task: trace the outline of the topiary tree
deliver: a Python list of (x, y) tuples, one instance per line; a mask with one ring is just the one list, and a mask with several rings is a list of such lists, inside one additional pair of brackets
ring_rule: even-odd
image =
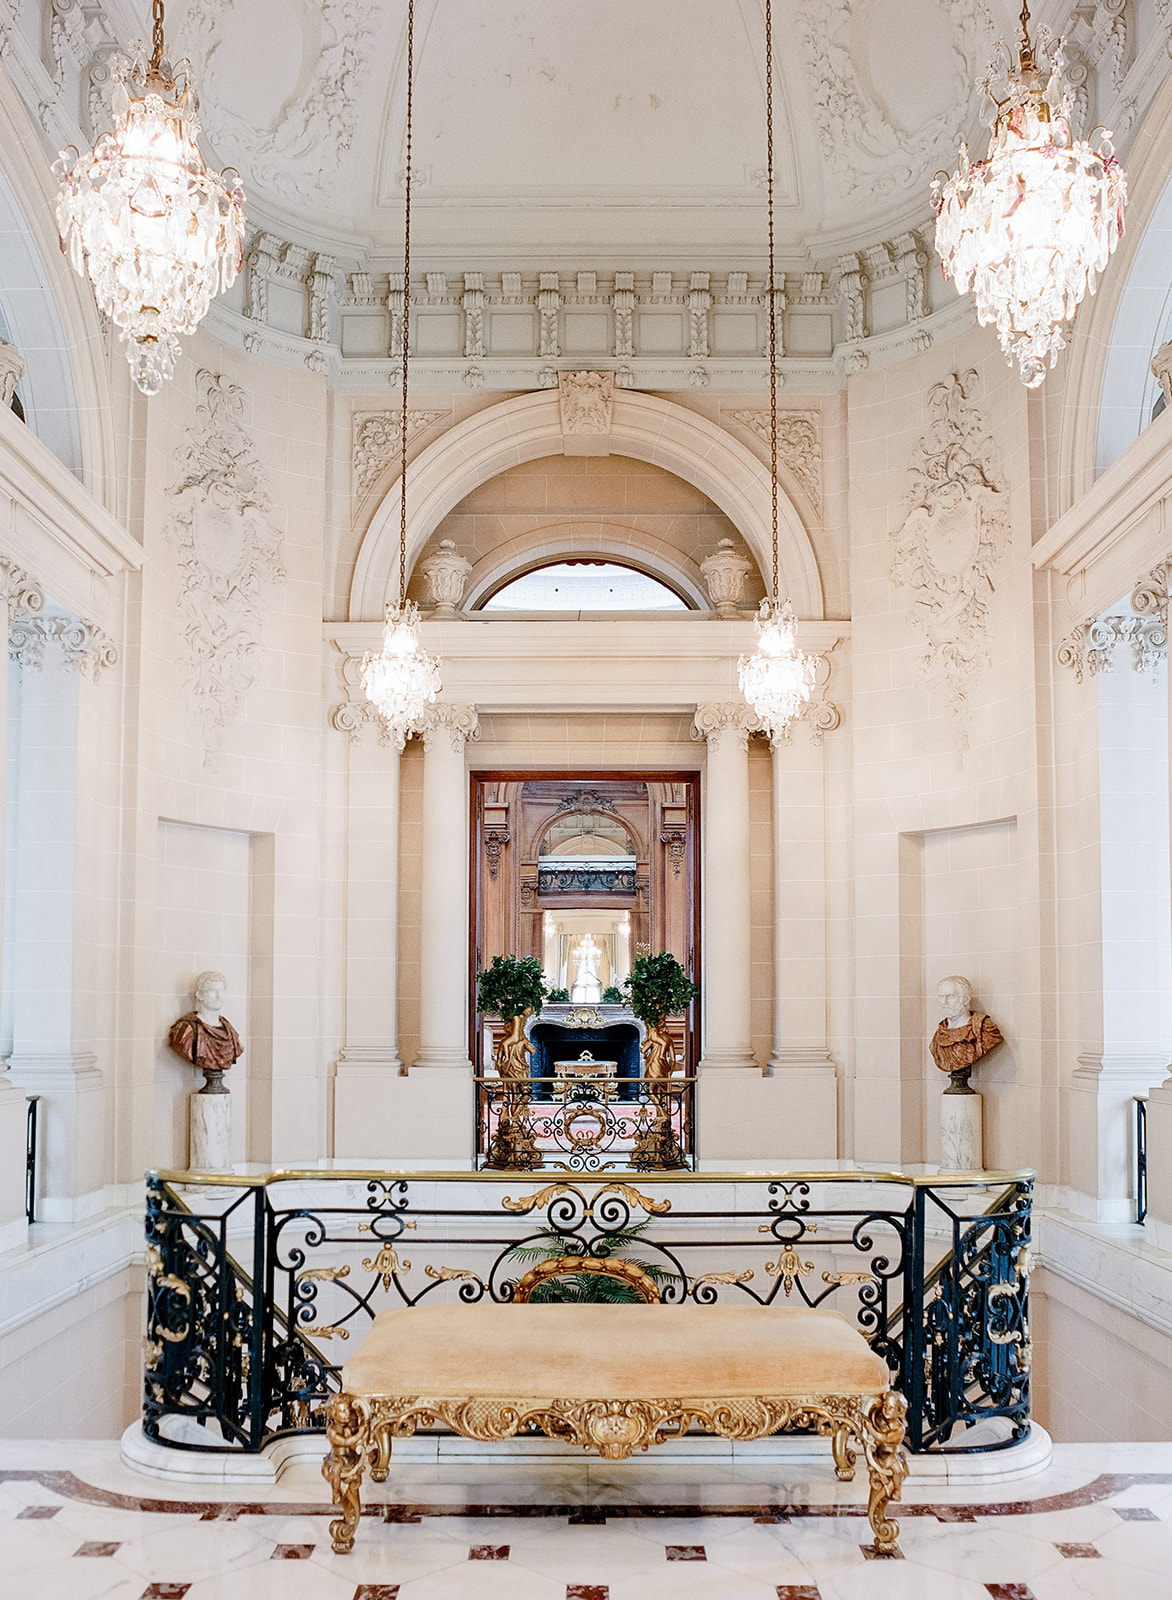
[(675, 956), (665, 951), (658, 954), (638, 956), (624, 985), (631, 1009), (651, 1030), (659, 1031), (670, 1014), (685, 1009), (698, 991)]
[(570, 999), (570, 992), (568, 988), (562, 987), (557, 987), (549, 990), (546, 999), (552, 1003), (569, 1003)]
[(623, 995), (620, 987), (612, 984), (603, 989), (601, 997), (601, 1003), (608, 1004), (623, 1004)]
[(481, 1013), (495, 1013), (507, 1021), (527, 1011), (539, 1012), (546, 995), (543, 970), (539, 961), (534, 957), (498, 956), (493, 957), (489, 967), (478, 974), (478, 1008)]

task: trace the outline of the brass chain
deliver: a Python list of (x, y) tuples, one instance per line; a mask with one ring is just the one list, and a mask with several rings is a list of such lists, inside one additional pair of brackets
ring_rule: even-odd
[(772, 511), (772, 586), (771, 597), (774, 603), (779, 602), (779, 543), (778, 486), (777, 357), (775, 238), (774, 227), (774, 187), (772, 11), (771, 0), (765, 0), (765, 45), (767, 136), (767, 179), (769, 264), (768, 285), (770, 415), (771, 489)]
[(406, 75), (406, 145), (403, 291), (401, 351), (400, 482), (400, 536), (398, 602), (401, 611), (406, 601), (407, 494), (408, 374), (410, 315), (410, 242), (413, 112), (414, 22), (414, 0), (408, 0), (407, 20)]
[(163, 29), (164, 21), (164, 9), (163, 0), (153, 0), (152, 7), (152, 20), (153, 26), (151, 67), (157, 69), (161, 65), (165, 50)]

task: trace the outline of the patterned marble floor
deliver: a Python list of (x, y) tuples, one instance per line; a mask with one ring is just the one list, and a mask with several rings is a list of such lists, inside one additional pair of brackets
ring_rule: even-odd
[(308, 1468), (291, 1471), (258, 1498), (243, 1498), (239, 1487), (156, 1482), (122, 1466), (115, 1443), (0, 1443), (0, 1593), (7, 1600), (667, 1600), (1059, 1600), (1168, 1600), (1172, 1595), (1172, 1445), (1058, 1446), (1047, 1472), (1009, 1485), (961, 1486), (912, 1481), (905, 1489), (898, 1560), (875, 1559), (863, 1510), (864, 1485), (836, 1485), (829, 1463), (801, 1466), (802, 1481), (779, 1482), (777, 1464), (691, 1466), (630, 1463), (404, 1466), (371, 1492), (353, 1555), (338, 1557), (330, 1550), (326, 1488)]

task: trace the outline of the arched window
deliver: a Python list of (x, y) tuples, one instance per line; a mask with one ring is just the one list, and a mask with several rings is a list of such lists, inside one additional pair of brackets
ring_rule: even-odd
[(678, 611), (690, 609), (687, 602), (669, 585), (636, 569), (601, 559), (570, 559), (545, 565), (507, 582), (481, 604), (484, 611), (585, 612), (614, 611)]

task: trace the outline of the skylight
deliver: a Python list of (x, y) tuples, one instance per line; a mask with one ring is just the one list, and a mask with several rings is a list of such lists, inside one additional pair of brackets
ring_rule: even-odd
[(687, 610), (687, 604), (667, 585), (641, 572), (614, 563), (598, 562), (567, 562), (549, 565), (514, 580), (497, 591), (483, 606), (483, 610), (534, 611), (610, 611)]

